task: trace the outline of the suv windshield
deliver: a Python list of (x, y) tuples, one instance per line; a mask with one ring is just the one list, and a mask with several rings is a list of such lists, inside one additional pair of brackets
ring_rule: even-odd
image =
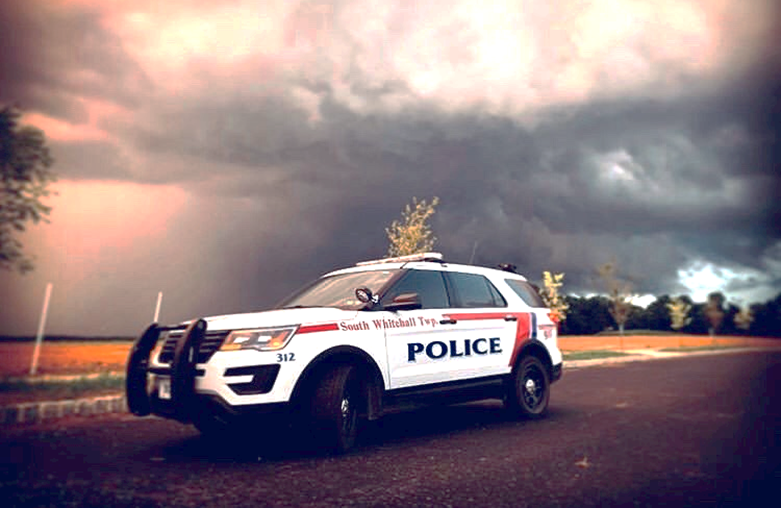
[(277, 308), (306, 307), (336, 307), (349, 310), (356, 310), (362, 308), (365, 304), (357, 299), (355, 295), (355, 289), (364, 287), (369, 289), (376, 295), (392, 277), (397, 274), (399, 270), (374, 270), (363, 272), (351, 273), (321, 278), (281, 303)]

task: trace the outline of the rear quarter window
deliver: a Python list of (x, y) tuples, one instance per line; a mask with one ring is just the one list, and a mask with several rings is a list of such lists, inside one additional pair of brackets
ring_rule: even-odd
[(505, 279), (505, 281), (512, 290), (529, 306), (535, 308), (545, 308), (546, 306), (535, 287), (528, 282), (516, 279)]

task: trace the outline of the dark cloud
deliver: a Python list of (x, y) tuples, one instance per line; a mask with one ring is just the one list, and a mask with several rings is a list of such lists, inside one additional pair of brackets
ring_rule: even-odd
[(81, 98), (98, 99), (132, 108), (141, 104), (143, 95), (150, 92), (152, 84), (137, 63), (127, 55), (118, 37), (105, 28), (96, 9), (77, 5), (67, 9), (45, 2), (27, 2), (9, 1), (0, 5), (0, 68), (0, 102), (19, 104), (23, 109), (36, 111), (77, 124), (87, 121), (87, 112)]
[(56, 170), (59, 178), (70, 179), (126, 180), (133, 179), (130, 169), (131, 164), (121, 153), (120, 149), (113, 143), (109, 141), (95, 141), (62, 142), (56, 141), (50, 143), (51, 152), (56, 162)]
[[(678, 271), (697, 263), (711, 263), (738, 272), (765, 273), (778, 270), (781, 214), (779, 202), (779, 85), (781, 77), (769, 70), (777, 58), (769, 53), (729, 78), (705, 83), (671, 65), (676, 92), (662, 93), (642, 87), (630, 94), (599, 95), (581, 102), (536, 107), (533, 116), (476, 103), (471, 107), (448, 108), (436, 97), (398, 103), (398, 107), (383, 107), (393, 97), (415, 97), (410, 84), (378, 67), (376, 79), (360, 66), (363, 47), (351, 39), (343, 83), (332, 82), (315, 73), (305, 79), (293, 72), (246, 86), (221, 83), (220, 74), (203, 64), (198, 77), (216, 86), (196, 94), (151, 93), (154, 87), (114, 34), (104, 29), (90, 9), (24, 8), (6, 3), (0, 9), (0, 25), (14, 26), (13, 37), (0, 39), (0, 70), (19, 69), (14, 73), (0, 72), (0, 101), (12, 96), (50, 115), (81, 123), (85, 117), (78, 95), (102, 99), (133, 109), (133, 115), (106, 118), (97, 126), (109, 132), (108, 140), (57, 142), (53, 147), (63, 179), (106, 179), (181, 186), (193, 195), (184, 213), (171, 224), (167, 238), (155, 242), (127, 264), (114, 265), (86, 307), (108, 298), (110, 286), (128, 289), (112, 300), (127, 312), (119, 328), (125, 329), (146, 312), (137, 295), (165, 291), (167, 319), (183, 319), (196, 315), (266, 308), (323, 271), (386, 253), (385, 228), (412, 197), (442, 199), (432, 223), (441, 249), (450, 260), (490, 265), (511, 261), (533, 280), (544, 270), (565, 271), (568, 291), (584, 294), (600, 290), (595, 267), (614, 258), (639, 293), (684, 293)], [(770, 273), (759, 282), (781, 291), (777, 274)], [(652, 61), (653, 52), (640, 41), (638, 51)], [(541, 74), (535, 86), (543, 88), (553, 77)], [(400, 13), (398, 29), (413, 31)], [(741, 278), (729, 288), (747, 289)], [(599, 82), (613, 87), (608, 74)]]

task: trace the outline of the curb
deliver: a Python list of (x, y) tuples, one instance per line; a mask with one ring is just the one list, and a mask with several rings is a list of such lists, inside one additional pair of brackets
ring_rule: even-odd
[(573, 360), (564, 362), (564, 370), (582, 368), (608, 364), (613, 364), (664, 359), (697, 356), (704, 356), (767, 351), (777, 350), (779, 348), (757, 347), (745, 347), (741, 348), (729, 348), (712, 350), (679, 352), (662, 352), (651, 349), (645, 350), (631, 350), (627, 356), (619, 356), (586, 360)]
[(14, 404), (0, 408), (0, 425), (5, 426), (18, 424), (37, 423), (70, 416), (87, 416), (111, 413), (128, 412), (125, 394), (90, 398), (75, 399), (56, 401), (45, 401)]

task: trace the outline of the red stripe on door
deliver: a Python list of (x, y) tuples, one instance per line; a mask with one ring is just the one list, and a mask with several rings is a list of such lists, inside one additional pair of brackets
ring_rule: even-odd
[(509, 316), (516, 316), (516, 313), (497, 313), (471, 313), (449, 314), (444, 314), (443, 317), (447, 319), (452, 319), (457, 321), (464, 320), (481, 320), (504, 319)]
[(314, 333), (318, 332), (331, 331), (337, 331), (339, 328), (336, 323), (326, 323), (328, 324), (310, 325), (300, 326), (296, 334)]

